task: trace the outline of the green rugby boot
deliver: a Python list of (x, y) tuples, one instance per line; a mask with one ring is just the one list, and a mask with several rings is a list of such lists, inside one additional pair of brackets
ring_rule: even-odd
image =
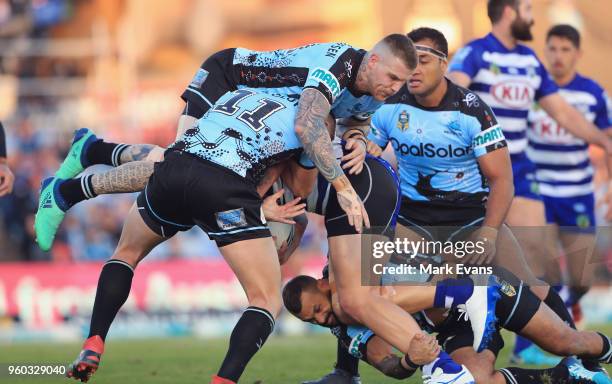
[(81, 128), (75, 132), (71, 147), (66, 157), (58, 170), (55, 174), (55, 178), (66, 179), (70, 179), (75, 177), (90, 165), (86, 159), (86, 151), (89, 145), (98, 139), (94, 133), (87, 128)]
[(38, 209), (35, 218), (34, 228), (36, 236), (36, 241), (41, 249), (44, 251), (50, 250), (59, 227), (69, 207), (61, 195), (59, 190), (59, 186), (64, 180), (52, 177), (45, 179), (42, 183)]

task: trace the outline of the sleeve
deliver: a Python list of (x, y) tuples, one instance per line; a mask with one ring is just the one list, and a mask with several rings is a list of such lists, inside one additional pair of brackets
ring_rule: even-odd
[(186, 103), (183, 114), (191, 116), (200, 119), (206, 111), (213, 105), (206, 97), (203, 92), (202, 86), (209, 74), (207, 70), (203, 68), (206, 62), (198, 70), (187, 87), (186, 88), (181, 95), (181, 97)]
[(596, 114), (594, 122), (597, 127), (601, 129), (606, 129), (612, 126), (612, 102), (609, 96), (605, 90), (601, 90), (598, 99)]
[(6, 141), (4, 128), (1, 122), (0, 123), (0, 158), (6, 158)]
[(308, 77), (304, 85), (304, 89), (311, 88), (319, 90), (327, 99), (331, 106), (342, 90), (348, 86), (351, 76), (356, 74), (357, 68), (352, 65), (358, 61), (359, 56), (365, 54), (350, 47), (341, 53), (327, 65), (324, 64), (309, 70)]
[(478, 72), (480, 68), (480, 60), (478, 52), (473, 45), (467, 45), (462, 48), (456, 52), (449, 64), (448, 72), (462, 72), (466, 74), (471, 78), (475, 77)]
[(553, 93), (558, 92), (558, 87), (542, 63), (538, 59), (539, 65), (537, 71), (541, 78), (541, 82), (539, 87), (535, 93), (535, 100), (537, 101), (544, 97)]
[(387, 146), (389, 139), (389, 134), (390, 128), (388, 125), (389, 116), (392, 114), (393, 110), (385, 106), (379, 108), (372, 117), (370, 124), (371, 129), (368, 136), (368, 140), (372, 141), (383, 149)]
[(477, 102), (472, 104), (471, 111), (469, 111), (470, 119), (472, 126), (470, 132), (472, 132), (472, 148), (476, 157), (480, 157), (496, 150), (507, 147), (507, 143), (504, 136), (502, 129), (490, 107), (481, 99), (473, 93), (468, 93), (466, 99), (470, 95), (476, 98)]

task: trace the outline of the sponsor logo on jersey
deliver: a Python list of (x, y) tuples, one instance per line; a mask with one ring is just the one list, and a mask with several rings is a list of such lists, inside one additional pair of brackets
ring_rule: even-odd
[(495, 99), (505, 106), (518, 109), (526, 109), (530, 107), (533, 101), (535, 93), (529, 83), (518, 80), (508, 80), (496, 84), (491, 89), (491, 93)]
[(502, 72), (501, 71), (499, 67), (499, 66), (493, 63), (491, 63), (489, 67), (489, 69), (494, 75), (498, 75)]
[(488, 129), (479, 133), (473, 140), (473, 147), (477, 148), (497, 143), (505, 140), (501, 127), (498, 125)]
[(199, 69), (198, 71), (193, 78), (190, 84), (190, 86), (197, 87), (195, 88), (200, 88), (207, 77), (209, 73), (209, 72), (203, 69)]
[(589, 216), (586, 214), (581, 214), (576, 217), (576, 223), (579, 228), (587, 228), (591, 226), (591, 222)]
[(311, 76), (319, 80), (330, 92), (333, 98), (334, 97), (338, 96), (340, 92), (340, 86), (338, 81), (334, 75), (326, 69), (320, 68), (316, 68)]
[(342, 48), (346, 46), (346, 44), (340, 43), (334, 43), (336, 44), (332, 44), (328, 49), (325, 55), (327, 57), (333, 58), (336, 57), (336, 56)]
[(403, 132), (407, 131), (409, 128), (409, 124), (410, 116), (404, 109), (400, 114), (396, 125), (399, 130)]
[(245, 227), (248, 225), (246, 220), (245, 213), (243, 208), (236, 209), (225, 211), (215, 213), (216, 221), (218, 225), (221, 230), (229, 230), (237, 228)]
[(439, 158), (449, 158), (462, 157), (472, 153), (472, 149), (470, 146), (466, 147), (454, 147), (450, 144), (446, 146), (439, 147), (432, 143), (409, 144), (403, 143), (400, 144), (398, 140), (392, 137), (390, 141), (392, 143), (394, 150), (398, 151), (401, 155), (408, 156), (432, 158), (436, 157)]
[(480, 105), (478, 98), (474, 93), (467, 93), (462, 101), (463, 101), (468, 108), (470, 108), (474, 107), (478, 108)]

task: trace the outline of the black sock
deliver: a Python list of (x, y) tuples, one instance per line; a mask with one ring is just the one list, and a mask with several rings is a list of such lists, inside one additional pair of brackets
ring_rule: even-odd
[(612, 347), (610, 343), (610, 339), (602, 333), (598, 332), (596, 333), (602, 338), (603, 346), (600, 355), (594, 357), (590, 357), (584, 358), (586, 357), (579, 356), (582, 360), (592, 364), (598, 362), (602, 362), (608, 365), (612, 360)]
[(273, 330), (274, 326), (274, 318), (267, 310), (252, 306), (247, 308), (234, 328), (230, 338), (228, 351), (217, 375), (222, 378), (237, 382), (250, 360), (263, 345)]
[(335, 367), (343, 370), (347, 372), (352, 376), (357, 376), (359, 375), (358, 371), (359, 359), (349, 354), (348, 350), (342, 344), (338, 339), (337, 346), (337, 361)]
[(121, 164), (120, 157), (122, 152), (130, 146), (126, 144), (107, 143), (100, 139), (91, 143), (87, 149), (86, 158), (88, 165), (100, 164), (104, 164), (116, 167)]
[(122, 261), (113, 259), (106, 262), (100, 274), (95, 299), (88, 338), (95, 335), (99, 335), (104, 341), (111, 324), (117, 313), (128, 297), (130, 292), (132, 280), (134, 272), (130, 265)]
[(584, 295), (588, 292), (589, 288), (587, 287), (571, 287), (569, 288), (570, 292), (570, 301), (571, 305), (574, 305), (578, 303)]
[(576, 329), (573, 319), (568, 310), (565, 304), (557, 292), (550, 286), (548, 294), (544, 302), (546, 304), (565, 322), (572, 328)]
[(92, 180), (93, 174), (88, 175), (77, 178), (64, 181), (59, 185), (59, 190), (66, 203), (71, 207), (77, 203), (87, 199), (93, 198), (98, 195), (94, 191)]
[(503, 368), (499, 370), (508, 384), (531, 384), (554, 383), (564, 383), (569, 382), (569, 374), (567, 368), (561, 364), (548, 369), (526, 369), (514, 367)]

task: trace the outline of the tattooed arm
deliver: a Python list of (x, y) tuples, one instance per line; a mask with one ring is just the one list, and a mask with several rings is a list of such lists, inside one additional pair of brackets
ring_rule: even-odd
[(354, 190), (335, 157), (329, 133), (326, 128), (325, 121), (330, 111), (330, 104), (322, 93), (314, 89), (306, 88), (300, 98), (296, 115), (295, 126), (296, 133), (300, 139), (305, 151), (320, 172), (334, 187), (337, 193), (339, 205), (346, 213), (350, 224), (354, 226), (357, 232), (361, 232), (363, 221), (368, 228), (370, 223), (367, 214), (359, 197)]
[(143, 190), (153, 172), (155, 163), (148, 161), (133, 161), (99, 174), (94, 174), (92, 178), (92, 183), (94, 191), (97, 195), (104, 194), (136, 192)]

